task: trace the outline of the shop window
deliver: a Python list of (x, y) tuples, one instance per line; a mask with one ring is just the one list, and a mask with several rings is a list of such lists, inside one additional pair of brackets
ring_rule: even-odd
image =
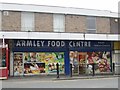
[(21, 53), (14, 53), (14, 65), (13, 63), (14, 67), (14, 76), (23, 75), (23, 54)]
[(53, 74), (57, 72), (56, 69), (56, 65), (58, 62), (59, 66), (59, 69), (60, 73), (64, 73), (64, 53), (62, 52), (36, 52), (38, 53), (34, 52), (26, 52), (22, 53), (19, 52), (15, 53), (14, 54), (14, 76), (25, 75), (32, 75), (47, 74)]
[(92, 65), (94, 62), (95, 66), (95, 73), (106, 73), (111, 72), (111, 64), (110, 53), (109, 51), (105, 52), (107, 51), (101, 52), (84, 52), (70, 51), (70, 62), (74, 68), (73, 71), (73, 73), (86, 74), (92, 74)]
[(87, 31), (85, 32), (90, 33), (96, 33), (96, 17), (87, 17)]
[(21, 15), (21, 30), (24, 31), (34, 31), (34, 13), (26, 12), (22, 12)]
[(2, 30), (2, 12), (0, 10), (0, 30)]
[(53, 17), (53, 26), (54, 32), (64, 32), (65, 30), (65, 16), (63, 15), (54, 14)]

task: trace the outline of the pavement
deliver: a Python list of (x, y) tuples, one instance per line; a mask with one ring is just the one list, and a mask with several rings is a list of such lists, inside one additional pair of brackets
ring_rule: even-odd
[(68, 80), (81, 79), (90, 79), (103, 78), (109, 78), (120, 77), (120, 75), (94, 75), (96, 76), (88, 75), (73, 75), (72, 77), (70, 76), (63, 75), (59, 75), (59, 79), (57, 76), (58, 75), (41, 75), (37, 76), (25, 76), (13, 77), (9, 77), (8, 80), (5, 81), (12, 81), (23, 80), (23, 81), (30, 80), (35, 80), (48, 81), (61, 80)]

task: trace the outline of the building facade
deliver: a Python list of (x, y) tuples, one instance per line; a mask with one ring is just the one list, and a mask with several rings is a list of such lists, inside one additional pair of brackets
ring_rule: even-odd
[[(90, 64), (95, 64), (95, 74), (108, 73), (113, 73), (113, 62), (119, 64), (119, 63), (116, 57), (118, 55), (119, 57), (119, 48), (116, 52), (114, 41), (115, 43), (119, 43), (118, 17), (117, 13), (113, 13), (108, 11), (93, 10), (76, 8), (71, 8), (48, 6), (33, 5), (17, 4), (1, 3), (0, 12), (0, 39), (5, 39), (5, 43), (9, 45), (9, 68), (8, 68), (10, 76), (32, 75), (51, 74), (56, 74), (56, 63), (59, 63), (59, 69), (61, 74), (70, 75), (70, 64), (74, 65), (73, 66), (73, 74), (80, 74), (91, 73), (91, 71), (87, 69), (92, 67)], [(118, 66), (116, 70), (118, 71)]]

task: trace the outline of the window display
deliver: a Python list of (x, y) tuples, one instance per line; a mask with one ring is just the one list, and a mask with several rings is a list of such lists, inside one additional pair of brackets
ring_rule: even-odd
[(70, 64), (72, 64), (73, 70), (74, 75), (76, 73), (78, 73), (79, 66), (78, 57), (78, 52), (77, 51), (73, 52), (75, 51), (71, 51), (69, 55), (70, 55)]
[(45, 63), (24, 63), (24, 74), (36, 74), (45, 73)]
[(36, 55), (36, 53), (32, 52), (29, 53), (27, 52), (24, 53), (24, 59), (23, 57), (25, 63), (26, 62), (37, 62)]
[(22, 53), (14, 53), (14, 75), (16, 76), (23, 75), (23, 57)]
[(110, 72), (110, 63), (111, 65), (110, 60), (110, 52), (89, 52), (91, 53), (87, 53), (87, 58), (88, 64), (96, 63), (95, 64), (95, 71), (96, 73), (103, 72)]
[(63, 52), (59, 53), (59, 52), (54, 53), (56, 52), (50, 53), (46, 53), (42, 52), (44, 53), (37, 53), (37, 61), (42, 62), (46, 63), (45, 64), (46, 73), (56, 73), (56, 64), (59, 63), (59, 67), (60, 73), (64, 73), (64, 53)]
[(86, 73), (88, 70), (89, 72), (88, 73), (92, 73), (92, 65), (90, 65), (94, 63), (95, 65), (95, 73), (104, 73), (102, 72), (106, 73), (104, 72), (110, 72), (111, 68), (110, 67), (111, 63), (110, 56), (110, 52), (105, 52), (107, 51), (101, 52), (84, 52), (70, 51), (70, 63), (74, 66), (72, 67), (76, 67), (77, 64), (79, 67), (79, 73)]
[(23, 75), (35, 75), (45, 73), (51, 74), (49, 73), (54, 73), (58, 72), (56, 70), (56, 64), (59, 63), (59, 67), (60, 73), (64, 73), (64, 53), (62, 52), (25, 52), (23, 53), (18, 52), (14, 53), (14, 75), (16, 76), (25, 74)]

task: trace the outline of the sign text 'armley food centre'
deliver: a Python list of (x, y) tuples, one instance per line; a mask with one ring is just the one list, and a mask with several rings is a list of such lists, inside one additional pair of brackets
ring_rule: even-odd
[(110, 47), (111, 45), (111, 43), (110, 42), (98, 41), (87, 41), (77, 40), (79, 41), (75, 40), (76, 41), (72, 40), (65, 41), (59, 40), (14, 40), (14, 46), (17, 47), (67, 47), (65, 46), (73, 48), (71, 47)]

